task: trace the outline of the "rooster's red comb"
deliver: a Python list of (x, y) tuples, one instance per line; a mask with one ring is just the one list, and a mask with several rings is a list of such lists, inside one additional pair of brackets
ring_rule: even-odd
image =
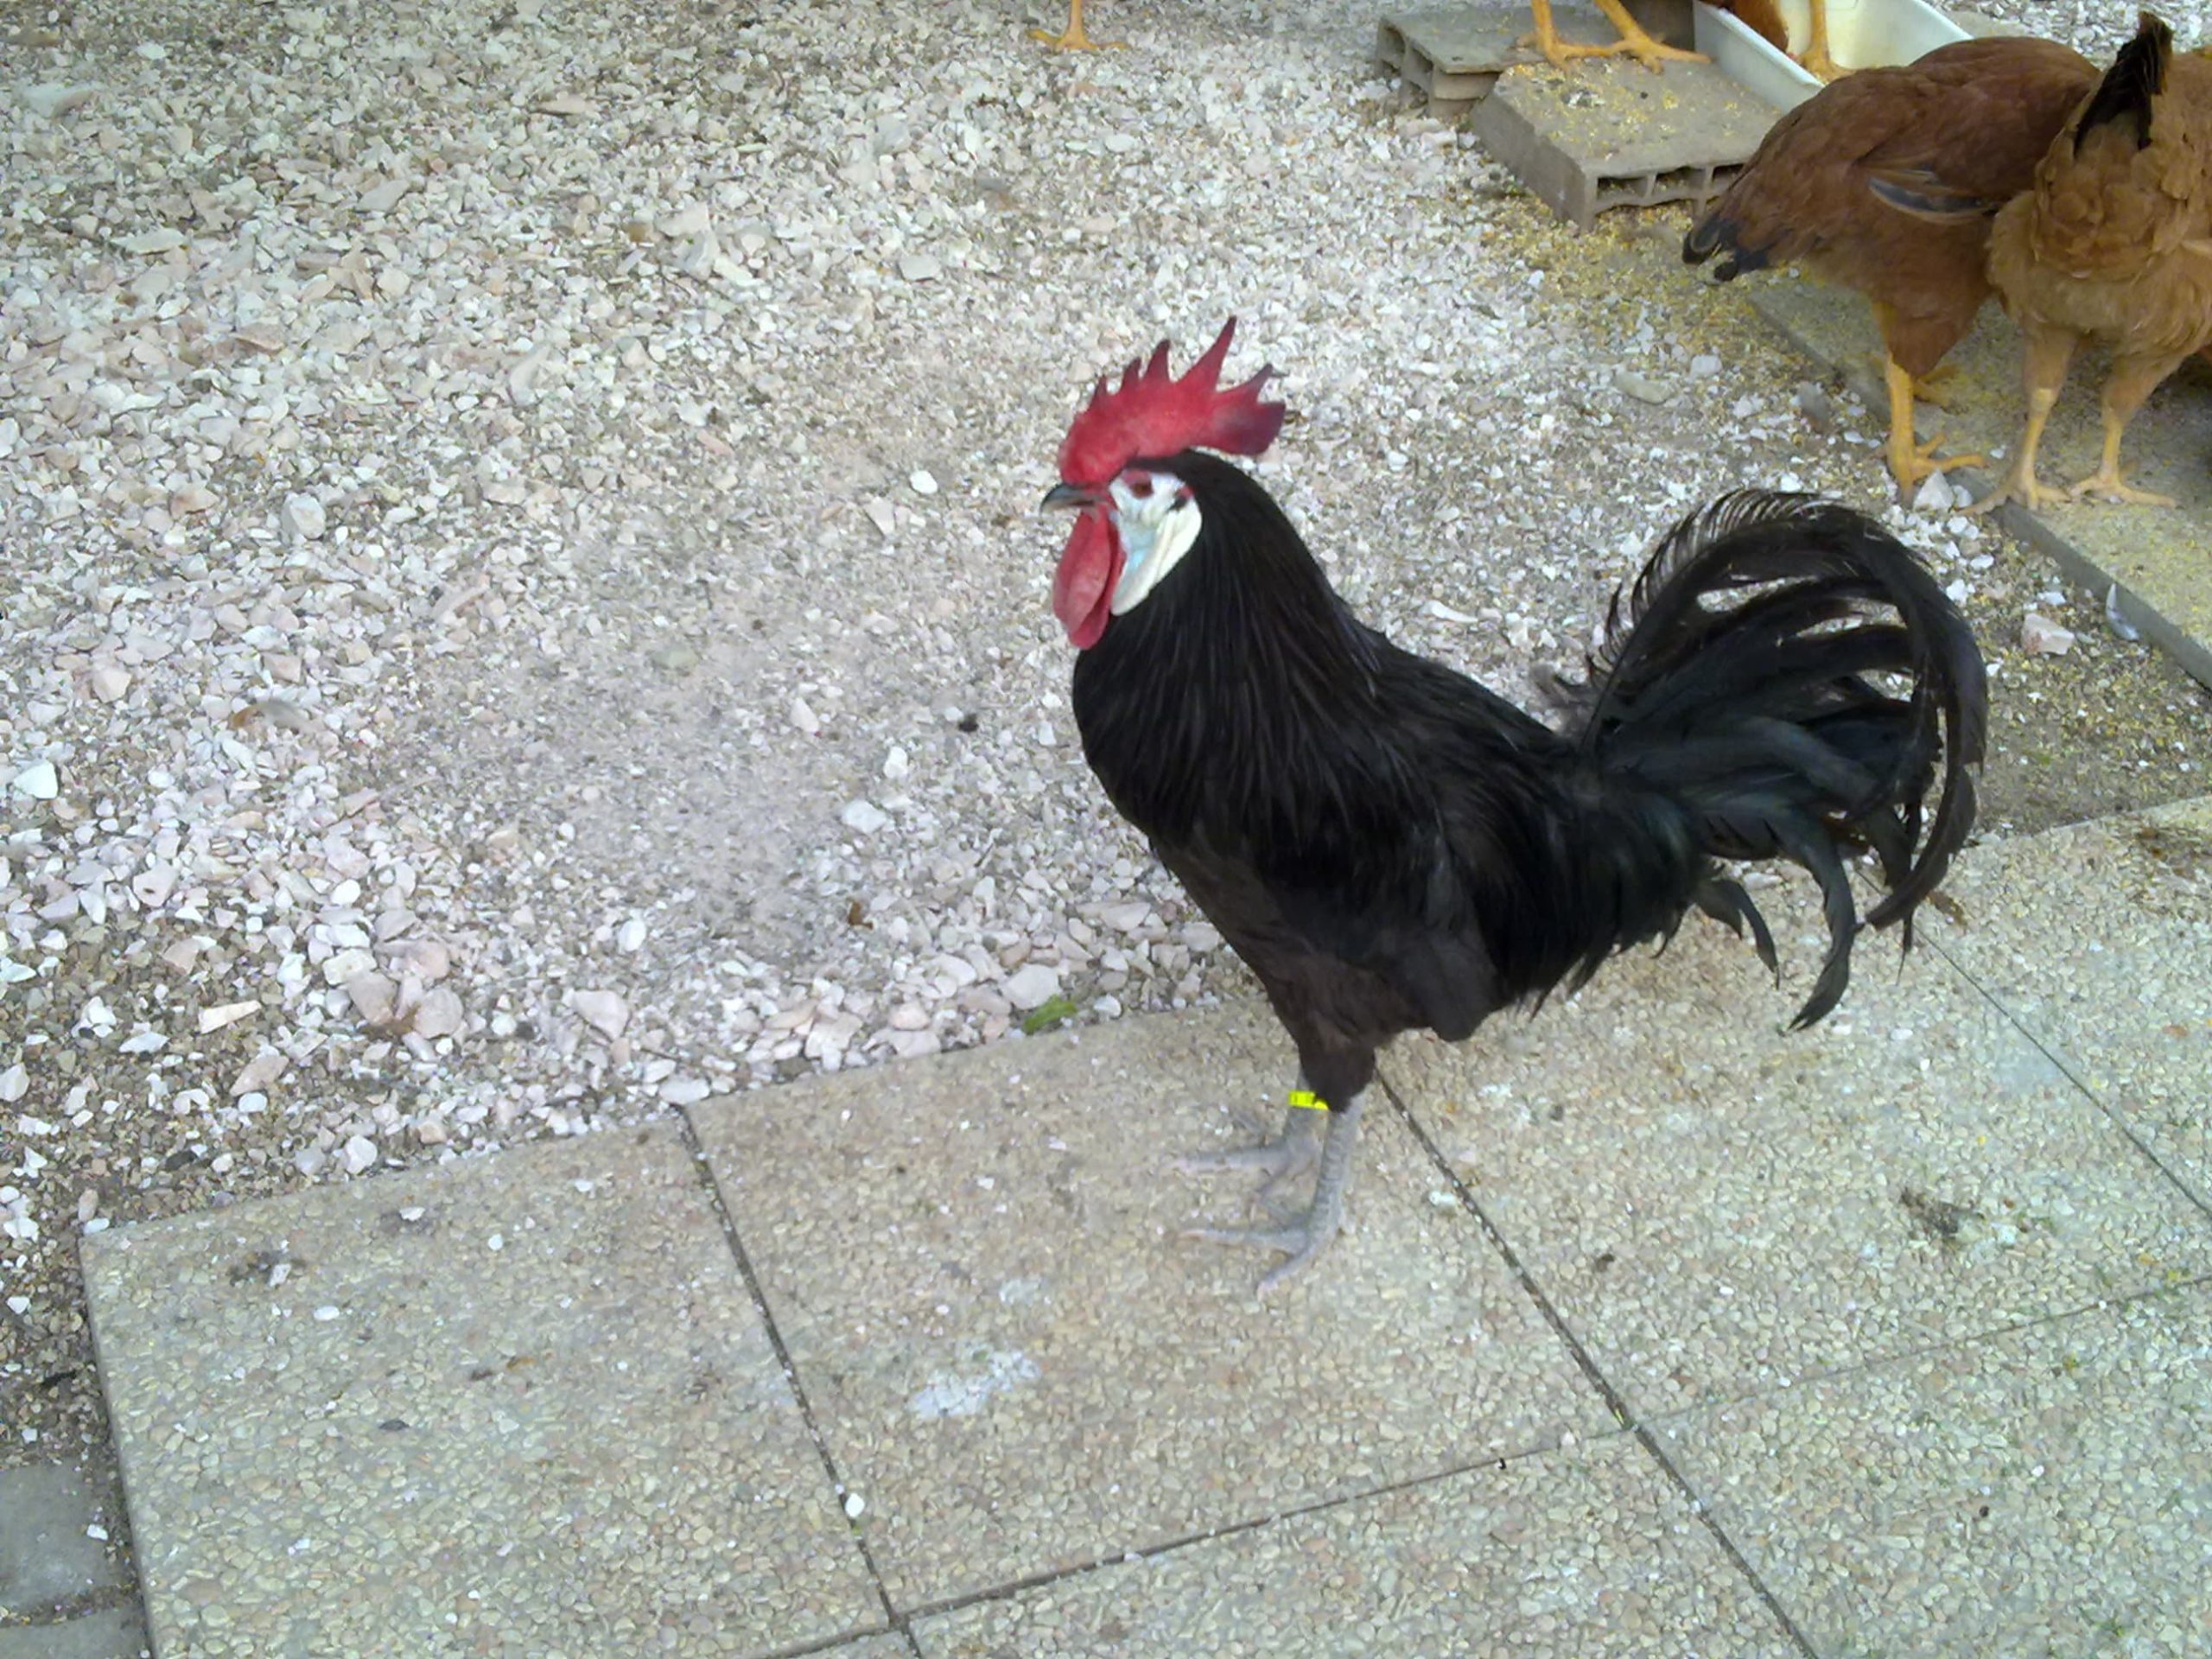
[(1232, 316), (1212, 345), (1179, 379), (1169, 377), (1169, 342), (1161, 340), (1147, 363), (1129, 362), (1115, 389), (1102, 377), (1087, 404), (1077, 416), (1058, 452), (1062, 481), (1096, 489), (1111, 481), (1130, 461), (1141, 456), (1165, 457), (1192, 447), (1255, 457), (1266, 450), (1279, 433), (1287, 412), (1282, 403), (1261, 401), (1261, 394), (1274, 370), (1265, 366), (1249, 379), (1224, 391), (1217, 384), (1236, 326)]

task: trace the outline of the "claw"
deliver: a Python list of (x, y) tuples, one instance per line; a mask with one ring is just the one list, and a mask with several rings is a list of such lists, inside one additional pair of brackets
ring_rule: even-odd
[(1287, 1109), (1281, 1131), (1274, 1139), (1252, 1147), (1198, 1152), (1177, 1158), (1175, 1166), (1180, 1173), (1204, 1176), (1256, 1172), (1263, 1178), (1248, 1198), (1248, 1207), (1261, 1207), (1284, 1185), (1314, 1171), (1320, 1160), (1322, 1122), (1328, 1113), (1293, 1104)]
[(1257, 1146), (1185, 1154), (1174, 1160), (1178, 1173), (1198, 1176), (1257, 1173), (1263, 1178), (1248, 1198), (1248, 1207), (1261, 1207), (1287, 1184), (1310, 1173), (1318, 1165), (1320, 1153), (1316, 1112), (1292, 1108), (1279, 1137)]
[(1516, 43), (1537, 50), (1556, 70), (1566, 71), (1573, 60), (1630, 54), (1648, 70), (1657, 72), (1665, 61), (1710, 61), (1707, 54), (1664, 44), (1652, 38), (1618, 0), (1598, 0), (1599, 6), (1612, 24), (1620, 38), (1610, 43), (1597, 44), (1567, 41), (1559, 36), (1548, 0), (1532, 0), (1531, 11), (1535, 32)]
[(1910, 504), (1919, 484), (1928, 477), (1964, 467), (1985, 467), (1990, 463), (1986, 454), (1938, 455), (1944, 442), (1940, 433), (1923, 442), (1915, 441), (1900, 447), (1892, 443), (1889, 461), (1890, 470), (1897, 482), (1900, 501)]
[(2065, 499), (2063, 492), (2041, 483), (2031, 470), (2024, 474), (2016, 468), (1993, 493), (1959, 510), (1967, 517), (1981, 517), (2010, 501), (2019, 501), (2032, 512)]
[[(1918, 381), (1893, 359), (1885, 356), (1884, 362), (1891, 409), (1891, 428), (1886, 447), (1887, 465), (1897, 486), (1899, 502), (1910, 505), (1917, 486), (1929, 476), (1961, 467), (1987, 465), (1987, 457), (1981, 455), (1937, 457), (1942, 442), (1939, 435), (1923, 443), (1916, 440), (1913, 414), (1914, 397), (1931, 381), (1948, 372), (1948, 368)], [(1876, 311), (1886, 334), (1890, 327), (1890, 312), (1878, 304)]]
[(1634, 37), (1624, 36), (1617, 41), (1602, 44), (1570, 41), (1555, 38), (1548, 41), (1534, 35), (1517, 38), (1516, 46), (1537, 50), (1555, 68), (1565, 72), (1578, 59), (1630, 55), (1646, 69), (1658, 72), (1665, 61), (1710, 62), (1710, 56), (1695, 51), (1671, 47), (1640, 34)]
[(1181, 1236), (1189, 1240), (1230, 1246), (1262, 1248), (1284, 1254), (1288, 1259), (1268, 1271), (1259, 1281), (1255, 1294), (1263, 1300), (1317, 1262), (1341, 1227), (1340, 1213), (1325, 1217), (1310, 1216), (1305, 1224), (1285, 1228), (1229, 1229), (1187, 1229)]

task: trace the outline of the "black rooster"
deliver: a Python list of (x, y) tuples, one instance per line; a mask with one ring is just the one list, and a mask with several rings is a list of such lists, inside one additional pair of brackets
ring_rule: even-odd
[[(1109, 794), (1257, 976), (1297, 1048), (1300, 1076), (1278, 1141), (1185, 1167), (1264, 1171), (1267, 1190), (1319, 1164), (1311, 1205), (1293, 1227), (1196, 1234), (1289, 1254), (1260, 1284), (1263, 1294), (1313, 1261), (1338, 1230), (1363, 1098), (1382, 1046), (1410, 1028), (1461, 1040), (1494, 1011), (1582, 982), (1615, 950), (1670, 934), (1692, 905), (1751, 935), (1770, 969), (1776, 959), (1764, 918), (1716, 860), (1787, 858), (1809, 869), (1823, 891), (1831, 947), (1797, 1026), (1821, 1019), (1844, 993), (1858, 916), (1845, 860), (1871, 850), (1891, 891), (1865, 922), (1909, 924), (1971, 829), (1986, 712), (1984, 666), (1967, 625), (1909, 550), (1861, 513), (1808, 497), (1745, 492), (1720, 499), (1675, 528), (1610, 618), (1608, 640), (1555, 732), (1454, 671), (1405, 652), (1350, 613), (1278, 505), (1248, 474), (1199, 448), (1258, 455), (1280, 431), (1284, 406), (1261, 399), (1270, 369), (1228, 391), (1217, 390), (1234, 321), (1190, 372), (1170, 378), (1166, 343), (1111, 391), (1103, 380), (1066, 437), (1049, 505), (1078, 512), (1054, 585), (1054, 609), (1077, 648), (1072, 703), (1088, 760)], [(1942, 757), (1941, 804), (1923, 814)]]

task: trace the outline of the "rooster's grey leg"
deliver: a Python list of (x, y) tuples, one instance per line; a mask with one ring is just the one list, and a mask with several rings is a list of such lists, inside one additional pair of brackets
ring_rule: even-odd
[[(1249, 1198), (1254, 1205), (1266, 1201), (1278, 1188), (1313, 1171), (1321, 1157), (1322, 1127), (1319, 1120), (1329, 1115), (1326, 1110), (1293, 1103), (1287, 1110), (1283, 1128), (1277, 1138), (1255, 1147), (1195, 1154), (1177, 1159), (1176, 1166), (1182, 1173), (1216, 1174), (1255, 1172), (1264, 1178)], [(1292, 1101), (1311, 1096), (1302, 1075)]]
[(1357, 1096), (1328, 1111), (1326, 1138), (1319, 1159), (1319, 1173), (1311, 1203), (1302, 1220), (1288, 1228), (1236, 1230), (1194, 1229), (1185, 1236), (1210, 1243), (1255, 1245), (1287, 1254), (1289, 1259), (1269, 1271), (1260, 1281), (1257, 1293), (1263, 1299), (1307, 1268), (1320, 1255), (1340, 1229), (1362, 1109), (1361, 1097)]

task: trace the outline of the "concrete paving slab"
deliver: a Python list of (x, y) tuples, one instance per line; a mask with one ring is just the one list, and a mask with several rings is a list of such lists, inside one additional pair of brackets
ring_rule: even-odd
[(104, 1610), (57, 1624), (0, 1627), (0, 1659), (141, 1659), (151, 1651), (137, 1608), (133, 1605)]
[[(1616, 960), (1581, 997), (1518, 1024), (1498, 1021), (1463, 1047), (1408, 1041), (1386, 1058), (1385, 1070), (1632, 1408), (1644, 1416), (1990, 1329), (2212, 1269), (2212, 1226), (2103, 1112), (1936, 952), (1916, 951), (1899, 973), (1893, 938), (1868, 938), (1847, 1001), (1825, 1024), (1793, 1035), (1778, 1029), (1796, 1002), (1771, 990), (1750, 950), (1717, 926), (1693, 920), (1667, 954)], [(1810, 913), (1796, 887), (1760, 893), (1786, 957), (1816, 961)]]
[(120, 1532), (121, 1509), (111, 1469), (95, 1473), (60, 1462), (42, 1462), (0, 1470), (0, 1613), (28, 1617), (48, 1616), (54, 1607), (101, 1590), (118, 1588), (128, 1583), (125, 1573), (103, 1541), (108, 1533)]
[[(2073, 581), (2101, 595), (2116, 584), (2121, 613), (2199, 681), (2212, 686), (2212, 365), (2193, 358), (2152, 396), (2128, 427), (2121, 459), (2132, 483), (2175, 497), (2179, 505), (2167, 509), (2090, 502), (2050, 505), (2031, 513), (2015, 502), (1999, 510), (1997, 519), (2007, 531), (2048, 552)], [(1921, 436), (1944, 435), (1948, 454), (2013, 452), (2024, 416), (2019, 334), (1994, 303), (1985, 306), (1977, 327), (1945, 359), (1956, 372), (1945, 391), (1955, 407), (1919, 411)], [(1872, 411), (1873, 430), (1885, 430), (1887, 402), (1880, 377), (1880, 340), (1866, 302), (1856, 295), (1786, 276), (1746, 279), (1751, 303), (1807, 354), (1846, 376)], [(2079, 353), (2039, 453), (2038, 474), (2054, 485), (2069, 483), (2094, 468), (2101, 441), (2097, 395), (2109, 359), (2099, 349)], [(2000, 461), (1989, 469), (1961, 468), (1949, 475), (1977, 498), (1990, 493), (2005, 467)]]
[(1357, 1226), (1319, 1270), (1263, 1307), (1252, 1295), (1263, 1258), (1179, 1239), (1188, 1224), (1236, 1218), (1245, 1183), (1185, 1180), (1170, 1168), (1170, 1152), (1236, 1134), (1230, 1109), (1273, 1112), (1293, 1074), (1288, 1043), (1257, 1003), (1000, 1045), (926, 1065), (823, 1077), (696, 1109), (698, 1132), (842, 1478), (864, 1497), (869, 1546), (895, 1603), (906, 1611), (1419, 1476), (1553, 1444), (1562, 1432), (1612, 1426), (1554, 1335), (1462, 1211), (1392, 1114), (1374, 1113), (1353, 1201)]
[(1993, 845), (1978, 851), (1951, 887), (1956, 906), (1931, 926), (1929, 938), (2043, 1045), (2209, 1206), (2212, 1206), (2212, 798)]
[(753, 1654), (882, 1625), (882, 1610), (677, 1127), (662, 1124), (109, 1232), (87, 1241), (84, 1257), (100, 1361), (128, 1490), (150, 1627), (164, 1659), (284, 1655)]
[(1792, 1650), (1785, 1631), (1637, 1441), (1616, 1434), (1571, 1453), (1542, 1454), (1343, 1504), (1128, 1563), (1120, 1563), (916, 1623), (924, 1659), (1339, 1659), (1347, 1655), (1510, 1654), (1594, 1659), (1608, 1655), (1780, 1655)]
[(2176, 1659), (2212, 1652), (2212, 1467), (2203, 1446), (2212, 1408), (2212, 1292), (2201, 1285), (1769, 1394), (1659, 1425), (1662, 1438), (1719, 1522), (1822, 1655), (2118, 1655)]

